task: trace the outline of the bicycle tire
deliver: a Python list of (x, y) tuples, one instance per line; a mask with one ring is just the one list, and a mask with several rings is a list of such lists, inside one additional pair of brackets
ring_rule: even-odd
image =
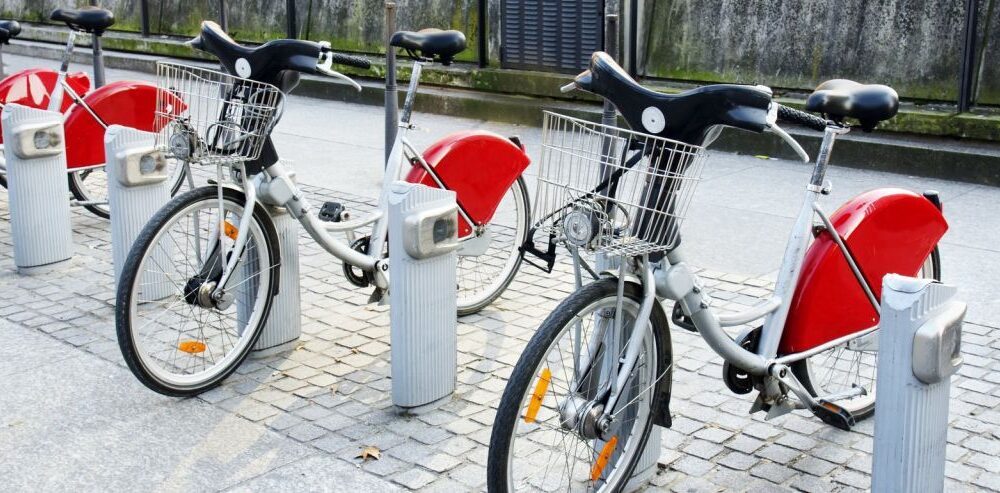
[[(69, 189), (74, 199), (83, 202), (89, 202), (95, 199), (88, 192), (86, 187), (79, 178), (78, 174), (85, 170), (79, 171), (70, 171), (68, 175)], [(180, 169), (170, 186), (170, 197), (175, 196), (182, 186), (187, 173), (187, 169), (183, 163), (177, 163)], [(111, 210), (108, 205), (95, 205), (91, 204), (82, 206), (87, 210), (95, 215), (104, 219), (110, 219)], [(3, 186), (6, 187), (5, 181)], [(103, 199), (107, 199), (106, 195)]]
[[(497, 409), (490, 441), (487, 465), (487, 488), (490, 493), (504, 493), (509, 491), (508, 472), (510, 453), (514, 431), (530, 385), (536, 378), (537, 370), (556, 339), (581, 311), (607, 298), (617, 299), (618, 280), (614, 278), (605, 278), (589, 284), (570, 295), (547, 317), (526, 346), (513, 370)], [(667, 316), (657, 302), (650, 316), (657, 359), (655, 375), (662, 375), (666, 385), (670, 385), (672, 377), (672, 350)], [(622, 480), (611, 486), (609, 491), (616, 492), (625, 487), (647, 443), (654, 421), (654, 411), (660, 403), (654, 402), (655, 397), (650, 399), (650, 410), (637, 444), (619, 476)], [(624, 292), (625, 296), (637, 304), (641, 303), (642, 292), (638, 284), (626, 283)]]
[[(264, 297), (261, 313), (253, 327), (248, 327), (243, 330), (250, 330), (249, 341), (229, 365), (207, 380), (196, 385), (183, 387), (161, 380), (144, 364), (132, 329), (132, 298), (137, 292), (136, 283), (139, 279), (143, 261), (148, 256), (155, 240), (162, 229), (171, 224), (172, 219), (194, 204), (207, 200), (217, 199), (217, 188), (213, 186), (203, 186), (177, 196), (155, 214), (142, 230), (133, 245), (124, 263), (116, 294), (116, 329), (119, 346), (128, 367), (138, 380), (152, 390), (165, 395), (177, 397), (187, 397), (197, 395), (217, 386), (236, 370), (249, 354), (260, 337), (270, 311), (277, 281), (275, 276), (267, 275), (267, 284), (261, 292)], [(267, 269), (273, 273), (280, 262), (276, 230), (266, 211), (259, 204), (254, 207), (253, 221), (261, 230), (266, 251)], [(224, 186), (223, 191), (224, 200), (243, 206), (245, 199), (244, 192)]]
[[(789, 365), (791, 370), (803, 387), (811, 396), (816, 397), (820, 395), (819, 390), (815, 388), (813, 381), (814, 374), (811, 370), (809, 361), (822, 355), (827, 353), (827, 350), (809, 358), (797, 361)], [(925, 261), (923, 271), (929, 266), (931, 273), (921, 272), (925, 275), (929, 274), (934, 280), (941, 281), (941, 263), (939, 249), (935, 246), (928, 258)], [(874, 415), (875, 405), (878, 396), (873, 396), (870, 403), (866, 403), (858, 408), (849, 410), (856, 421), (860, 421)], [(834, 349), (842, 346), (836, 346)], [(874, 383), (874, 374), (872, 380)]]
[[(499, 283), (492, 284), (488, 292), (469, 301), (461, 296), (461, 279), (457, 304), (459, 316), (471, 315), (480, 311), (491, 304), (503, 294), (515, 277), (522, 262), (522, 257), (518, 249), (527, 239), (531, 213), (529, 196), (523, 176), (519, 176), (508, 190), (513, 191), (514, 202), (517, 208), (518, 231), (516, 231), (513, 240), (514, 247), (510, 252), (506, 262), (511, 263), (508, 272), (504, 273)], [(462, 259), (467, 257), (461, 257), (456, 267), (461, 270)]]

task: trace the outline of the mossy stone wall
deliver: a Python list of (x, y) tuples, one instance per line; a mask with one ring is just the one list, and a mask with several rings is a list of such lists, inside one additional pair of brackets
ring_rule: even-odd
[[(823, 80), (840, 77), (891, 85), (905, 97), (930, 100), (953, 101), (957, 100), (966, 11), (965, 0), (646, 0), (645, 5), (645, 71), (647, 75), (683, 80), (757, 83), (786, 88), (810, 89)], [(1000, 104), (1000, 38), (1000, 9), (993, 6), (998, 0), (980, 0), (978, 43), (981, 51), (985, 42), (983, 72), (980, 81), (979, 102)]]

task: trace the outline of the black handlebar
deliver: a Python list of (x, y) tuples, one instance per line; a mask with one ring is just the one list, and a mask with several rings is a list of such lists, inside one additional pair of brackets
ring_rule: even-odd
[(801, 125), (820, 131), (824, 131), (829, 123), (824, 119), (806, 112), (794, 109), (783, 105), (779, 105), (778, 112), (778, 120)]
[(345, 65), (363, 69), (369, 69), (371, 65), (370, 61), (365, 58), (355, 56), (336, 53), (330, 53), (331, 60), (335, 64)]

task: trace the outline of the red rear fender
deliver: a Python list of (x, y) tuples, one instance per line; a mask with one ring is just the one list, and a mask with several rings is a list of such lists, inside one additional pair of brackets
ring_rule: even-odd
[[(860, 195), (847, 202), (831, 216), (831, 221), (847, 246), (876, 297), (880, 300), (883, 277), (889, 273), (915, 276), (949, 226), (941, 213), (926, 197), (901, 189), (877, 189)], [(779, 349), (780, 355), (801, 352), (846, 335), (872, 327), (878, 323), (878, 315), (871, 305), (830, 233), (822, 232), (807, 251)]]
[[(478, 225), (488, 224), (506, 192), (529, 164), (530, 160), (524, 151), (509, 139), (490, 132), (475, 130), (454, 133), (433, 144), (424, 152), (423, 157), (439, 176), (447, 188), (456, 192), (458, 202)], [(414, 165), (406, 177), (406, 181), (436, 187), (433, 177), (419, 165)], [(459, 236), (466, 236), (472, 232), (472, 228), (460, 217)]]
[[(12, 103), (39, 109), (48, 109), (51, 94), (56, 82), (58, 75), (56, 71), (48, 69), (28, 69), (11, 75), (0, 81), (0, 101), (5, 104)], [(79, 95), (84, 95), (90, 90), (90, 80), (84, 72), (78, 72), (67, 75), (67, 81), (70, 87)], [(72, 98), (64, 96), (60, 112), (65, 112), (72, 103)], [(0, 143), (2, 143), (2, 133), (0, 133)]]
[[(154, 131), (154, 121), (157, 90), (154, 84), (142, 81), (118, 81), (106, 85), (93, 91), (85, 97), (84, 101), (107, 126), (115, 124), (147, 131)], [(67, 137), (67, 161), (69, 169), (104, 164), (104, 138), (105, 128), (82, 106), (76, 105), (70, 111), (65, 123), (65, 129)]]

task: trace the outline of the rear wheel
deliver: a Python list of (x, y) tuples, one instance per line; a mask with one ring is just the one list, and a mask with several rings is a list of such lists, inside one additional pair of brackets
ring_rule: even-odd
[[(862, 394), (832, 401), (850, 412), (856, 420), (864, 419), (874, 414), (878, 348), (866, 349), (864, 342), (860, 344), (844, 343), (792, 364), (791, 369), (796, 377), (813, 397), (827, 396), (855, 392), (859, 389), (864, 389)], [(940, 252), (935, 248), (922, 265), (916, 277), (941, 280)], [(877, 331), (870, 336), (864, 337), (877, 337)]]
[[(69, 189), (74, 199), (81, 203), (85, 209), (96, 215), (105, 219), (109, 219), (111, 213), (108, 202), (108, 177), (104, 166), (100, 166), (76, 171), (72, 171), (68, 174), (69, 182)], [(172, 197), (182, 186), (187, 168), (182, 162), (174, 159), (168, 159), (168, 166), (170, 193)]]
[(478, 312), (497, 299), (511, 283), (522, 261), (519, 249), (527, 237), (530, 213), (527, 189), (523, 177), (518, 177), (505, 194), (481, 236), (463, 242), (458, 252), (457, 269), (457, 308), (460, 316)]
[(650, 433), (658, 379), (667, 379), (663, 384), (670, 385), (671, 354), (667, 318), (657, 306), (644, 326), (642, 344), (635, 367), (626, 379), (621, 396), (611, 414), (614, 418), (606, 432), (595, 434), (595, 415), (588, 411), (608, 399), (604, 391), (618, 372), (617, 362), (624, 356), (624, 335), (632, 333), (642, 297), (640, 287), (626, 283), (622, 308), (623, 334), (613, 339), (618, 283), (616, 279), (603, 279), (584, 286), (561, 303), (547, 318), (536, 332), (517, 362), (500, 401), (491, 436), (487, 467), (487, 483), (490, 493), (525, 490), (564, 491), (589, 490), (618, 491), (625, 486), (644, 449)]
[[(121, 271), (116, 302), (116, 328), (120, 349), (131, 371), (146, 386), (159, 393), (175, 396), (192, 396), (212, 388), (234, 371), (250, 352), (260, 335), (271, 306), (275, 279), (274, 273), (279, 261), (273, 223), (260, 206), (250, 212), (244, 211), (245, 196), (239, 191), (225, 187), (221, 212), (216, 187), (199, 188), (177, 196), (155, 215), (142, 231), (133, 246)], [(240, 259), (226, 285), (225, 296), (218, 300), (211, 296), (226, 264), (233, 254), (238, 254)], [(234, 251), (235, 228), (246, 213), (252, 213), (246, 246), (238, 253)], [(226, 234), (219, 235), (220, 226)]]

